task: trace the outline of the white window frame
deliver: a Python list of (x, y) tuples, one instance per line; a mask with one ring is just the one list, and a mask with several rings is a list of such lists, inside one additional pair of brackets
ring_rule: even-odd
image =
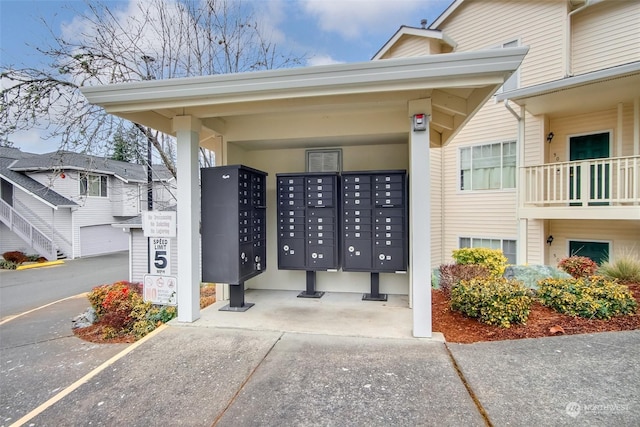
[[(458, 192), (464, 193), (481, 192), (511, 191), (515, 191), (517, 186), (518, 150), (518, 143), (516, 139), (508, 139), (506, 140), (458, 147), (458, 188)], [(501, 155), (500, 158), (500, 184), (499, 188), (475, 189), (473, 187), (473, 152), (474, 148), (478, 148), (486, 146), (491, 146), (500, 144)], [(513, 186), (507, 187), (504, 186), (504, 146), (511, 143), (515, 144), (515, 161), (513, 182)], [(463, 183), (462, 174), (462, 156), (463, 150), (470, 150), (471, 173), (470, 182), (470, 188), (464, 189), (462, 187)]]
[[(510, 264), (517, 264), (517, 252), (518, 248), (517, 239), (513, 238), (502, 238), (488, 237), (466, 236), (458, 236), (458, 248), (469, 247), (487, 247), (485, 246), (473, 246), (474, 240), (489, 240), (493, 242), (498, 241), (501, 249), (503, 253), (509, 260), (509, 255), (504, 251), (505, 246), (505, 242), (513, 242), (516, 251), (512, 255), (512, 262), (507, 261)], [(468, 239), (471, 246), (462, 246), (462, 239)], [(490, 247), (488, 249), (496, 249)]]
[[(104, 198), (108, 197), (108, 178), (106, 175), (92, 174), (86, 173), (88, 174), (81, 174), (79, 181), (79, 192), (81, 196), (89, 197)], [(98, 190), (99, 188), (99, 194), (90, 194), (90, 188), (89, 181), (97, 179), (99, 180)], [(101, 184), (104, 180), (104, 186)], [(83, 182), (84, 184), (84, 190), (83, 187)], [(103, 192), (103, 187), (104, 189), (104, 195)]]

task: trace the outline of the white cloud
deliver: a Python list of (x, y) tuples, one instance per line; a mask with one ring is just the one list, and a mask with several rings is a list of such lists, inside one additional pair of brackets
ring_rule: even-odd
[(37, 128), (32, 128), (30, 129), (13, 133), (9, 139), (15, 146), (24, 152), (40, 154), (55, 151), (60, 147), (60, 140), (51, 139), (47, 139), (48, 131)]
[(314, 56), (308, 59), (306, 65), (311, 66), (323, 65), (340, 64), (345, 62), (334, 59), (329, 55), (314, 55)]
[(318, 20), (318, 25), (323, 31), (335, 32), (348, 39), (354, 39), (379, 32), (382, 26), (383, 31), (388, 32), (389, 23), (396, 29), (401, 25), (409, 25), (418, 26), (420, 21), (423, 16), (419, 16), (418, 12), (431, 6), (429, 3), (436, 3), (423, 0), (300, 0), (304, 10)]
[(286, 3), (282, 0), (269, 0), (271, 1), (255, 2), (254, 7), (255, 16), (261, 33), (268, 39), (279, 44), (284, 42), (286, 38), (285, 34), (280, 28), (286, 20), (286, 11), (285, 13)]

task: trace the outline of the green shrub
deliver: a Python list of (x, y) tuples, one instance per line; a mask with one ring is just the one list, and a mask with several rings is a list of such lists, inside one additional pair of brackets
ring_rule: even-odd
[(13, 270), (15, 270), (16, 269), (18, 265), (15, 262), (6, 260), (0, 260), (0, 269)]
[(598, 268), (597, 264), (594, 261), (587, 257), (573, 255), (575, 256), (566, 257), (560, 260), (557, 267), (568, 273), (575, 278), (586, 278), (595, 274)]
[(466, 265), (462, 264), (444, 264), (439, 267), (439, 272), (440, 280), (439, 284), (440, 288), (445, 295), (449, 298), (451, 289), (459, 282), (462, 280), (471, 280), (477, 278), (489, 278), (490, 274), (488, 269), (484, 266), (480, 265), (470, 264)]
[(177, 312), (175, 307), (155, 306), (148, 302), (144, 302), (142, 295), (142, 286), (139, 284), (123, 281), (96, 287), (88, 294), (88, 298), (97, 315), (97, 322), (102, 325), (103, 337), (107, 339), (129, 335), (133, 335), (137, 340), (157, 328), (161, 323), (165, 323), (175, 317)]
[(520, 282), (503, 278), (493, 278), (489, 279), (475, 279), (467, 281), (461, 281), (451, 289), (451, 308), (468, 316), (476, 318), (485, 323), (508, 328), (513, 324), (520, 323), (525, 323), (529, 315), (532, 302), (531, 291)]
[(505, 270), (507, 263), (507, 259), (499, 249), (477, 248), (463, 248), (456, 250), (454, 250), (452, 256), (456, 263), (464, 265), (473, 264), (482, 265), (488, 269), (492, 277), (497, 278), (501, 277)]
[(542, 304), (564, 314), (588, 318), (607, 319), (615, 316), (636, 313), (637, 304), (628, 288), (614, 281), (608, 280), (601, 276), (593, 276), (586, 279), (582, 278), (576, 279), (546, 279), (539, 282), (538, 296)]
[(613, 261), (609, 261), (604, 263), (598, 268), (598, 274), (604, 276), (609, 279), (617, 279), (622, 282), (631, 283), (640, 283), (640, 259), (630, 253), (618, 257)]
[(177, 311), (175, 307), (171, 306), (152, 306), (149, 308), (134, 310), (132, 316), (136, 318), (136, 320), (132, 328), (132, 332), (137, 340), (154, 330), (160, 325), (167, 322), (176, 317)]

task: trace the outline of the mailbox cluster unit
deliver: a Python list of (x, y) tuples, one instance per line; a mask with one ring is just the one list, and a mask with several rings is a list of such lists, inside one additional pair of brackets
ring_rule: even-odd
[(408, 198), (406, 170), (368, 171), (333, 173), (277, 174), (278, 222), (278, 269), (307, 270), (307, 290), (299, 296), (318, 297), (323, 294), (315, 291), (315, 271), (334, 271), (340, 268), (346, 271), (371, 272), (372, 291), (365, 299), (386, 300), (386, 296), (378, 295), (378, 273), (406, 272), (408, 261)]
[(343, 260), (342, 267), (344, 271), (385, 272), (405, 272), (408, 264), (408, 213), (406, 171), (368, 171), (366, 172), (346, 172), (342, 173), (343, 199), (342, 209), (343, 225)]
[(336, 270), (340, 267), (339, 244), (338, 174), (307, 173), (307, 174), (277, 174), (278, 212), (278, 269), (286, 269), (316, 271)]
[(201, 225), (202, 247), (202, 278), (204, 282), (230, 283), (230, 304), (221, 310), (244, 311), (254, 304), (244, 303), (244, 282), (266, 270), (266, 179), (267, 173), (241, 165), (201, 168)]

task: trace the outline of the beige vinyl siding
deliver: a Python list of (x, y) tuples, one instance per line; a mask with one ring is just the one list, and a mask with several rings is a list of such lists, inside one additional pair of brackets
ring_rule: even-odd
[(545, 224), (543, 220), (528, 220), (527, 225), (527, 256), (526, 263), (533, 265), (545, 264), (545, 247), (547, 235), (545, 232)]
[(423, 37), (408, 35), (404, 35), (397, 41), (395, 45), (388, 50), (383, 56), (382, 59), (396, 58), (421, 56), (441, 53), (442, 49), (439, 41)]
[(443, 150), (439, 148), (431, 149), (430, 150), (431, 184), (431, 259), (432, 267), (434, 268), (443, 263), (445, 258), (443, 252), (443, 196), (442, 187), (443, 181), (442, 172)]
[(444, 262), (451, 262), (451, 251), (458, 248), (460, 237), (477, 237), (516, 240), (517, 236), (516, 205), (516, 189), (479, 191), (460, 191), (460, 172), (459, 149), (463, 147), (507, 141), (517, 140), (518, 130), (518, 123), (514, 116), (506, 110), (502, 104), (496, 104), (490, 101), (478, 113), (461, 131), (451, 143), (443, 149), (444, 192), (444, 233), (443, 252)]
[[(622, 136), (623, 140), (622, 151), (620, 154), (616, 154), (616, 156), (630, 156), (634, 155), (634, 144), (633, 140), (634, 130), (634, 108), (633, 104), (623, 104), (623, 115)], [(636, 119), (640, 122), (640, 116)], [(614, 142), (616, 137), (614, 135)]]
[(519, 166), (539, 165), (540, 164), (545, 163), (545, 151), (547, 142), (546, 141), (546, 136), (549, 132), (545, 130), (545, 116), (533, 116), (530, 114), (525, 112), (524, 121), (525, 131), (525, 139), (523, 148), (524, 152), (523, 164)]
[(572, 39), (571, 43), (573, 74), (580, 74), (640, 60), (640, 1), (617, 0), (596, 4), (574, 15), (572, 23)]
[[(554, 136), (553, 141), (549, 144), (550, 156), (552, 162), (560, 162), (569, 161), (569, 153), (568, 138), (573, 135), (599, 132), (612, 131), (611, 139), (612, 157), (615, 156), (615, 148), (617, 120), (617, 109), (613, 109), (604, 111), (561, 118), (550, 119), (550, 130), (554, 132)], [(629, 151), (628, 146), (632, 146), (632, 140), (624, 140), (623, 149)]]
[(614, 257), (618, 256), (626, 251), (633, 251), (638, 252), (638, 242), (640, 242), (640, 227), (637, 221), (616, 221), (610, 220), (604, 221), (582, 220), (551, 220), (549, 224), (548, 232), (554, 236), (554, 240), (548, 251), (547, 263), (551, 265), (556, 265), (560, 259), (569, 255), (569, 240), (577, 240), (610, 242), (610, 255)]
[(531, 47), (520, 68), (520, 88), (551, 80), (555, 80), (564, 77), (563, 64), (563, 51), (566, 5), (560, 1), (548, 1), (538, 2), (528, 1), (485, 0), (481, 1), (465, 1), (438, 29), (446, 32), (457, 44), (456, 52), (492, 48), (514, 40), (519, 40), (520, 44)]

